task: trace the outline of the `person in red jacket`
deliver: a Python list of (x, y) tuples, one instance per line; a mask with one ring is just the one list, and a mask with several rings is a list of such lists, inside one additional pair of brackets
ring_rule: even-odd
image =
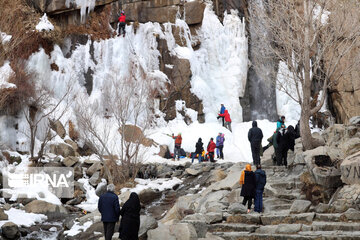
[(125, 30), (126, 20), (126, 16), (124, 12), (125, 11), (121, 11), (120, 15), (118, 19), (119, 23), (118, 36), (122, 35), (121, 34), (121, 30), (123, 33), (123, 37), (125, 37)]
[(219, 114), (220, 117), (224, 117), (225, 119), (225, 126), (231, 133), (232, 131), (231, 126), (231, 122), (230, 113), (229, 115), (228, 110), (225, 110), (223, 114)]
[(213, 138), (211, 138), (209, 143), (208, 144), (207, 149), (209, 156), (211, 162), (215, 162), (214, 159), (214, 152), (216, 148), (216, 144), (213, 142)]

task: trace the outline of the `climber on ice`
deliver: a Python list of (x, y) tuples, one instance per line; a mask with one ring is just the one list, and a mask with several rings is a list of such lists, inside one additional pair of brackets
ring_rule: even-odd
[(126, 20), (126, 16), (124, 11), (121, 11), (120, 15), (118, 19), (119, 23), (118, 34), (119, 37), (121, 35), (121, 31), (123, 33), (123, 37), (125, 37), (125, 30)]

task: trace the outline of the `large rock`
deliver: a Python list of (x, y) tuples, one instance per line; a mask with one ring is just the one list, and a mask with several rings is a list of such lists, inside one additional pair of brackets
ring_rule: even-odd
[(162, 193), (158, 191), (156, 191), (152, 189), (144, 189), (146, 190), (142, 190), (139, 194), (139, 198), (141, 203), (145, 205), (146, 205), (161, 197)]
[(350, 138), (350, 139), (344, 142), (340, 145), (342, 152), (346, 155), (344, 156), (349, 156), (359, 151), (360, 151), (360, 138)]
[(202, 22), (204, 10), (206, 6), (203, 2), (197, 1), (190, 1), (192, 2), (187, 2), (184, 4), (185, 16), (185, 21), (188, 25), (201, 23)]
[(311, 202), (307, 200), (295, 200), (292, 205), (290, 209), (290, 213), (304, 213), (308, 211), (311, 205)]
[(196, 176), (202, 173), (202, 170), (200, 169), (187, 168), (186, 170), (185, 168), (185, 172), (190, 175), (195, 176)]
[(97, 162), (93, 163), (87, 170), (86, 173), (88, 176), (91, 176), (96, 172), (101, 170), (102, 166), (101, 162)]
[(151, 139), (145, 137), (141, 129), (138, 127), (134, 125), (125, 125), (123, 132), (119, 129), (120, 134), (124, 135), (124, 137), (125, 141), (135, 143), (139, 142), (143, 145), (147, 147), (148, 147), (152, 146), (154, 141)]
[(79, 160), (79, 158), (77, 157), (70, 156), (65, 158), (64, 158), (62, 162), (66, 167), (70, 167), (75, 165)]
[(4, 211), (3, 209), (0, 209), (0, 221), (4, 220), (8, 220), (8, 216)]
[(69, 145), (64, 143), (59, 143), (61, 144), (54, 144), (50, 145), (50, 153), (52, 153), (56, 155), (60, 155), (64, 157), (73, 156), (75, 156), (75, 152), (73, 148)]
[(61, 138), (65, 138), (66, 134), (66, 131), (64, 127), (60, 121), (58, 120), (59, 121), (51, 122), (51, 127)]
[(154, 229), (158, 227), (158, 223), (157, 222), (153, 217), (144, 215), (141, 215), (140, 218), (140, 227), (138, 235), (140, 239), (146, 236), (148, 231), (152, 229)]
[(170, 233), (169, 226), (168, 226), (161, 224), (155, 229), (149, 230), (147, 233), (148, 240), (177, 240), (175, 236)]
[(17, 225), (12, 222), (8, 222), (1, 226), (2, 236), (6, 239), (12, 240), (15, 239), (20, 239), (20, 235), (19, 228)]
[(65, 216), (67, 215), (67, 211), (63, 206), (50, 203), (40, 200), (34, 200), (26, 205), (25, 207), (25, 211), (29, 213), (45, 214), (48, 218), (49, 219), (60, 219)]
[(187, 223), (177, 223), (179, 224), (170, 225), (169, 228), (171, 234), (175, 236), (177, 240), (197, 240), (197, 234), (195, 229), (191, 224)]
[(348, 157), (341, 163), (341, 179), (344, 183), (349, 184), (360, 184), (360, 151)]

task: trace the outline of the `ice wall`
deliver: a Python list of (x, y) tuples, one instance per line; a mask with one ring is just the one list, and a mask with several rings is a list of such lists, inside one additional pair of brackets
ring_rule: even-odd
[(239, 18), (237, 12), (232, 10), (231, 14), (224, 13), (223, 25), (219, 20), (212, 9), (212, 5), (208, 5), (205, 10), (202, 26), (198, 33), (201, 43), (200, 49), (194, 52), (190, 59), (193, 76), (192, 79), (192, 92), (200, 98), (203, 102), (207, 122), (211, 122), (216, 121), (216, 117), (222, 102), (228, 110), (233, 121), (242, 122), (242, 109), (239, 101), (239, 97), (243, 97), (246, 83), (248, 66), (248, 42), (245, 29), (245, 22)]

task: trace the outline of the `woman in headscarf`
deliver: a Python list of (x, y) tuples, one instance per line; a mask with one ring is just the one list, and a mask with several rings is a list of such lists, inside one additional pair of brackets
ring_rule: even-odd
[(241, 193), (240, 195), (244, 197), (243, 202), (244, 207), (248, 202), (248, 214), (251, 210), (252, 200), (255, 196), (255, 192), (256, 184), (255, 175), (253, 171), (251, 169), (251, 165), (249, 164), (248, 163), (245, 167), (245, 171), (244, 169), (241, 173), (239, 184), (242, 185)]
[(121, 217), (122, 215), (119, 231), (119, 238), (122, 240), (138, 240), (138, 235), (140, 224), (140, 209), (141, 211), (140, 201), (138, 195), (134, 192), (132, 192), (129, 198), (125, 203), (122, 208), (120, 212)]

